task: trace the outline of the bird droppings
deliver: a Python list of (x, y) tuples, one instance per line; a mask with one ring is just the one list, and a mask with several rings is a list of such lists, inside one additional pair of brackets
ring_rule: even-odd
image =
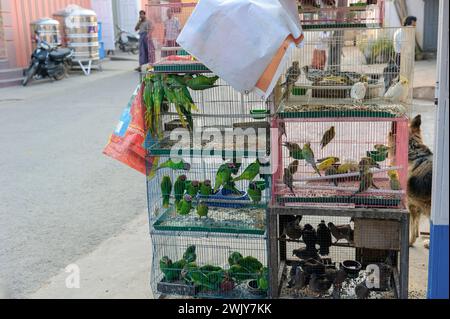
[[(358, 299), (355, 293), (355, 289), (358, 284), (363, 284), (366, 280), (367, 275), (365, 271), (361, 271), (357, 278), (347, 278), (342, 284), (340, 291), (336, 290), (333, 284), (326, 293), (319, 294), (312, 291), (308, 285), (305, 289), (298, 290), (294, 288), (288, 288), (288, 284), (289, 278), (282, 283), (280, 298), (285, 299), (313, 299), (317, 298), (332, 299)], [(388, 291), (371, 291), (368, 299), (395, 299), (395, 294), (392, 289)], [(292, 267), (287, 265), (285, 273), (289, 274)]]
[(208, 213), (208, 217), (199, 217), (193, 209), (188, 216), (183, 216), (176, 213), (175, 210), (170, 210), (163, 214), (156, 223), (158, 228), (174, 227), (179, 228), (190, 228), (194, 227), (199, 228), (204, 228), (206, 232), (208, 229), (221, 228), (244, 230), (255, 230), (264, 232), (265, 228), (265, 218), (266, 214), (264, 209), (248, 208), (235, 209), (215, 207), (210, 207)]

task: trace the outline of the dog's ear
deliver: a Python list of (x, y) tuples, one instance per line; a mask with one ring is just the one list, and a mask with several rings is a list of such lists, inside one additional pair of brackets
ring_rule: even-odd
[(421, 124), (421, 115), (419, 114), (411, 121), (410, 125), (410, 129), (412, 133), (416, 133), (420, 132)]

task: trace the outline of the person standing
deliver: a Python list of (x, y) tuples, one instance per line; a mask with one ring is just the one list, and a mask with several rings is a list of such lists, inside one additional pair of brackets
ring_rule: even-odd
[(139, 14), (139, 20), (135, 28), (135, 31), (139, 32), (140, 39), (139, 40), (139, 66), (136, 71), (140, 72), (143, 65), (147, 64), (151, 64), (155, 62), (155, 50), (151, 35), (152, 28), (152, 24), (146, 17), (146, 11), (141, 10)]
[[(169, 8), (167, 11), (167, 18), (168, 18), (164, 23), (165, 30), (164, 31), (164, 45), (167, 47), (177, 47), (177, 45), (176, 40), (181, 30), (180, 25), (178, 18), (174, 16), (173, 8)], [(162, 54), (163, 57), (176, 54), (176, 51), (163, 51)]]

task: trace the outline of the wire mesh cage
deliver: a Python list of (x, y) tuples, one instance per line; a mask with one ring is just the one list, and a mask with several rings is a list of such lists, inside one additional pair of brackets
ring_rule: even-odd
[(182, 48), (176, 43), (176, 39), (192, 13), (196, 5), (196, 2), (188, 3), (189, 2), (174, 1), (163, 3), (154, 3), (150, 0), (146, 7), (147, 16), (152, 25), (151, 37), (155, 48), (155, 56), (157, 60), (170, 56), (180, 54), (186, 54)]
[(270, 198), (271, 187), (269, 174), (264, 174), (264, 164), (254, 158), (245, 158), (240, 161), (224, 161), (220, 158), (205, 159), (193, 158), (189, 163), (183, 160), (179, 161), (186, 169), (174, 169), (170, 168), (176, 160), (169, 157), (162, 157), (155, 175), (147, 180), (149, 217), (155, 230), (176, 231), (184, 231), (216, 233), (238, 233), (258, 235), (264, 235), (266, 224), (266, 208)]
[(368, 117), (366, 118), (341, 118), (285, 119), (279, 121), (285, 126), (286, 134), (279, 141), (279, 153), (273, 152), (273, 165), (277, 167), (276, 172), (273, 177), (273, 204), (284, 206), (317, 206), (351, 208), (356, 207), (403, 208), (408, 170), (408, 121), (406, 117), (388, 119)]
[(151, 286), (155, 295), (161, 294), (170, 295), (191, 296), (197, 298), (217, 298), (258, 299), (267, 297), (268, 283), (268, 276), (266, 248), (266, 240), (259, 236), (241, 235), (217, 237), (202, 236), (197, 233), (188, 233), (182, 237), (175, 233), (153, 232), (152, 237), (153, 259), (151, 277)]
[(410, 105), (412, 101), (412, 90), (415, 50), (415, 33), (414, 28), (408, 27), (400, 28), (345, 29), (314, 31), (306, 31), (302, 48), (295, 49), (290, 60), (287, 64), (280, 85), (280, 96), (278, 97), (279, 111), (285, 117), (308, 116), (308, 112), (334, 112), (335, 116), (340, 116), (344, 112), (355, 114), (361, 112), (364, 117), (366, 113), (375, 112), (380, 116), (398, 116), (410, 113)]
[(330, 0), (298, 0), (298, 9), (303, 28), (306, 30), (313, 29), (329, 29), (338, 27), (340, 28), (359, 27), (361, 28), (382, 26), (384, 18), (384, 0), (366, 1), (352, 0), (348, 1)]
[(278, 214), (271, 217), (269, 237), (270, 242), (269, 265), (272, 291), (273, 297), (290, 298), (379, 299), (403, 298), (407, 296), (408, 260), (408, 223), (407, 212), (385, 211), (360, 211), (354, 215), (337, 211), (307, 211), (295, 210), (300, 215), (291, 215), (292, 211), (273, 209), (271, 213)]

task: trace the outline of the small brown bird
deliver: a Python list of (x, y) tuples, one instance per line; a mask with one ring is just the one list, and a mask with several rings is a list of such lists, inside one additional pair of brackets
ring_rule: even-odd
[[(325, 176), (329, 176), (338, 175), (338, 172), (335, 166), (332, 166), (325, 171)], [(335, 186), (338, 186), (338, 179), (336, 178), (331, 180)]]
[(330, 229), (331, 233), (336, 240), (335, 245), (339, 240), (344, 239), (348, 241), (346, 242), (352, 243), (354, 238), (354, 230), (352, 229), (350, 224), (342, 225), (335, 225), (331, 222), (328, 223), (328, 228)]
[(285, 224), (283, 235), (287, 235), (289, 238), (297, 240), (301, 238), (303, 231), (303, 227), (299, 224), (302, 218), (301, 214), (300, 216), (297, 216), (295, 220), (289, 222)]
[(376, 189), (380, 189), (374, 184), (373, 177), (373, 173), (367, 170), (366, 171), (362, 171), (361, 170), (359, 179), (360, 179), (359, 187), (358, 191), (354, 193), (351, 197), (355, 196), (356, 195), (367, 191), (371, 187), (375, 188)]
[(314, 292), (320, 294), (326, 293), (330, 289), (332, 285), (332, 281), (329, 280), (326, 275), (318, 275), (314, 273), (314, 274), (311, 275), (311, 278), (309, 282), (309, 288)]
[(380, 165), (371, 158), (369, 157), (362, 157), (358, 165), (360, 171), (365, 171), (371, 168), (376, 168), (380, 169)]
[(298, 160), (294, 160), (288, 167), (289, 172), (293, 175), (296, 173), (297, 173), (299, 165), (299, 161)]
[(291, 273), (293, 273), (290, 280), (288, 284), (288, 288), (294, 288), (297, 293), (298, 293), (298, 291), (306, 287), (308, 283), (309, 279), (307, 275), (304, 271), (302, 271), (300, 267), (296, 266), (297, 267), (291, 269)]
[(280, 136), (285, 136), (287, 139), (286, 127), (285, 122), (279, 122), (279, 130)]
[(293, 250), (293, 255), (302, 260), (316, 259), (320, 259), (316, 249), (308, 248), (310, 249), (304, 248), (297, 249)]
[(362, 284), (358, 284), (355, 288), (355, 293), (358, 299), (366, 299), (368, 298), (370, 294), (370, 290), (364, 285)]
[(335, 137), (336, 132), (335, 131), (335, 127), (333, 126), (325, 132), (323, 136), (320, 144), (322, 149), (332, 141)]
[(320, 257), (316, 258), (312, 258), (300, 261), (300, 265), (305, 273), (308, 275), (316, 274), (321, 275), (325, 274), (325, 265), (320, 261)]

